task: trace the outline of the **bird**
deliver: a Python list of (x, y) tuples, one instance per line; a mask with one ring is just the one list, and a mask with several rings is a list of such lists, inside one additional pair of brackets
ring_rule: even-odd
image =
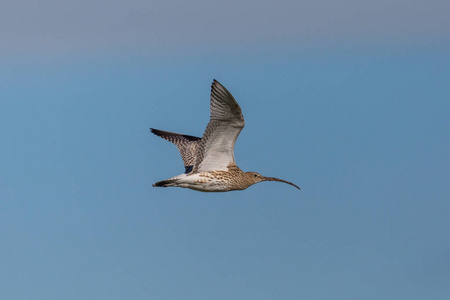
[(239, 190), (244, 190), (254, 184), (265, 181), (282, 182), (293, 186), (300, 190), (298, 186), (288, 181), (273, 177), (266, 177), (256, 172), (243, 172), (236, 164), (234, 154), (235, 143), (245, 124), (241, 108), (233, 96), (224, 86), (214, 79), (211, 86), (210, 107), (210, 120), (202, 137), (198, 137), (150, 128), (152, 133), (176, 145), (181, 155), (185, 169), (184, 173), (168, 179), (157, 182), (152, 187), (180, 187), (202, 192), (225, 192)]

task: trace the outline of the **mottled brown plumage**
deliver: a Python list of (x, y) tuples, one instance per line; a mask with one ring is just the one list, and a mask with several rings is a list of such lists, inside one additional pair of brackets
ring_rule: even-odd
[(287, 183), (299, 189), (295, 184), (284, 180), (272, 177), (265, 177), (255, 172), (244, 172), (237, 167), (234, 156), (234, 146), (237, 138), (245, 124), (241, 109), (236, 101), (229, 91), (214, 79), (211, 89), (211, 117), (202, 138), (154, 129), (150, 130), (155, 134), (175, 144), (180, 152), (185, 166), (185, 173), (166, 180), (157, 182), (152, 186), (159, 187), (181, 187), (206, 192), (223, 192), (235, 190), (243, 190), (256, 183), (264, 181), (274, 181)]
[(191, 172), (195, 162), (198, 145), (200, 144), (201, 138), (193, 136), (180, 134), (166, 131), (159, 130), (151, 128), (151, 132), (171, 142), (176, 145), (181, 155), (185, 168), (185, 173), (189, 173)]

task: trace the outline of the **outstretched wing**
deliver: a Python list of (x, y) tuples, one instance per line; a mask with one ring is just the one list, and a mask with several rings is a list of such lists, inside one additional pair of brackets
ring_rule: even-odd
[(228, 170), (228, 167), (235, 165), (234, 150), (235, 143), (238, 136), (245, 124), (241, 109), (236, 101), (229, 91), (217, 81), (214, 79), (211, 89), (211, 96), (210, 109), (211, 115), (209, 124), (207, 126), (199, 145), (193, 172), (215, 171), (222, 170)]
[(154, 129), (150, 128), (152, 133), (162, 138), (171, 142), (176, 145), (181, 155), (185, 168), (185, 172), (186, 174), (191, 172), (193, 168), (195, 161), (195, 157), (197, 150), (199, 144), (201, 140), (201, 138), (193, 136), (180, 134), (171, 132)]

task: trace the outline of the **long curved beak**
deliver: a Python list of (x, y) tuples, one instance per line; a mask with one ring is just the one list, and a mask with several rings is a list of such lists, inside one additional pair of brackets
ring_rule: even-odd
[(286, 183), (295, 187), (300, 190), (300, 189), (301, 188), (296, 185), (292, 183), (278, 178), (270, 177), (264, 177), (263, 180), (266, 181), (274, 181)]

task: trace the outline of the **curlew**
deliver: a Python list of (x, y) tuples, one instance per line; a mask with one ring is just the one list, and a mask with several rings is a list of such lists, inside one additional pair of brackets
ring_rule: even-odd
[(288, 181), (273, 177), (266, 177), (254, 172), (244, 172), (235, 164), (234, 147), (237, 138), (245, 124), (241, 109), (231, 93), (222, 85), (218, 81), (214, 80), (211, 87), (210, 110), (210, 119), (202, 138), (150, 128), (152, 133), (175, 144), (180, 152), (185, 168), (185, 173), (168, 179), (157, 182), (152, 186), (157, 187), (180, 187), (205, 192), (224, 192), (236, 190), (243, 190), (256, 183), (264, 181), (273, 181), (286, 183), (300, 189), (298, 186)]

